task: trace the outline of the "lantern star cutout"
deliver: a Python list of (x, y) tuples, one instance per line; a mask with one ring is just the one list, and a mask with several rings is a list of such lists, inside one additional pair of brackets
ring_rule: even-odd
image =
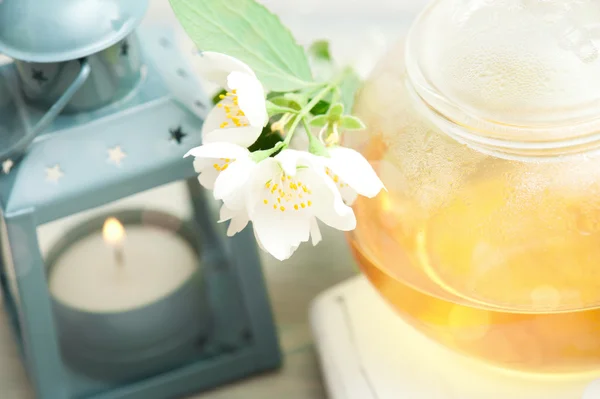
[(127, 157), (127, 154), (122, 150), (120, 146), (116, 146), (116, 147), (108, 149), (108, 162), (112, 163), (118, 166), (120, 166), (123, 160), (123, 159)]
[(170, 129), (169, 131), (171, 135), (171, 140), (172, 140), (176, 141), (179, 144), (181, 144), (184, 137), (188, 135), (184, 133), (183, 132), (181, 126), (179, 126), (175, 129)]
[(127, 41), (124, 41), (121, 47), (120, 55), (123, 56), (128, 56), (129, 49), (129, 45)]
[(61, 169), (59, 165), (58, 164), (54, 166), (49, 168), (46, 168), (46, 181), (56, 183), (64, 176), (64, 174)]
[[(6, 159), (2, 164), (2, 172), (5, 174), (9, 174), (11, 170), (14, 165), (14, 162), (10, 159)], [(3, 0), (0, 0), (0, 5), (2, 1)]]
[(37, 81), (40, 85), (44, 83), (48, 80), (46, 76), (44, 74), (42, 70), (38, 70), (34, 69), (32, 71), (32, 78)]

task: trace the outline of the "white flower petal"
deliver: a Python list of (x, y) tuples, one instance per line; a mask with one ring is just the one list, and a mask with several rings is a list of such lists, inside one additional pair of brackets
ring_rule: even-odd
[(246, 195), (247, 207), (251, 218), (253, 221), (253, 217), (252, 213), (254, 208), (263, 200), (261, 197), (264, 186), (267, 181), (274, 179), (274, 177), (280, 170), (279, 163), (273, 158), (268, 158), (256, 164), (258, 165), (254, 169), (253, 174), (246, 187), (247, 197)]
[(342, 180), (351, 187), (359, 194), (371, 198), (377, 195), (381, 190), (385, 188), (382, 182), (367, 160), (358, 152), (349, 148), (339, 147), (328, 149), (331, 157), (327, 163), (331, 170)]
[(288, 259), (301, 243), (308, 241), (310, 234), (310, 223), (308, 219), (293, 212), (278, 212), (267, 206), (262, 207), (258, 206), (252, 216), (252, 221), (256, 234), (266, 251), (279, 260), (284, 260)]
[[(238, 145), (242, 147), (248, 147), (256, 141), (262, 132), (262, 126), (235, 126), (231, 121), (227, 119), (225, 108), (216, 106), (210, 111), (203, 125), (202, 132), (203, 144), (222, 142), (226, 142)], [(228, 123), (228, 127), (220, 128), (223, 121)]]
[(196, 158), (193, 163), (194, 169), (197, 173), (201, 173), (202, 172), (207, 168), (212, 166), (214, 162), (214, 160), (210, 158)]
[(214, 52), (201, 52), (197, 61), (198, 71), (204, 78), (222, 87), (226, 87), (229, 74), (235, 71), (242, 72), (249, 75), (254, 76), (254, 73), (250, 67), (241, 61), (225, 54)]
[[(309, 214), (295, 210), (289, 205), (282, 201), (281, 205), (274, 207), (277, 203), (273, 201), (273, 197), (269, 197), (269, 202), (265, 203), (265, 196), (270, 190), (264, 186), (269, 181), (272, 188), (277, 182), (281, 183), (283, 172), (278, 161), (273, 158), (268, 158), (257, 164), (250, 181), (247, 186), (247, 208), (254, 227), (255, 235), (263, 248), (277, 259), (282, 260), (289, 258), (302, 242), (307, 242), (310, 238), (310, 227)], [(282, 210), (282, 205), (287, 205), (287, 209)]]
[(339, 191), (331, 179), (327, 176), (325, 172), (321, 172), (321, 168), (309, 168), (305, 169), (301, 169), (299, 173), (299, 177), (310, 186), (314, 196), (313, 207), (314, 215), (328, 225), (342, 231), (348, 231), (353, 230), (356, 226), (356, 219), (353, 210), (344, 203)]
[(253, 75), (241, 72), (232, 72), (227, 79), (227, 86), (231, 91), (236, 90), (238, 98), (239, 108), (243, 111), (251, 126), (264, 127), (268, 120), (268, 116), (265, 101), (265, 93), (262, 85), (258, 79)]
[(242, 147), (249, 147), (256, 142), (262, 131), (262, 128), (251, 126), (247, 126), (243, 127), (234, 127), (214, 130), (203, 135), (203, 142), (208, 143), (225, 142), (234, 143)]
[(265, 252), (268, 252), (265, 248), (260, 240), (260, 237), (257, 235), (256, 230), (257, 229), (253, 228), (254, 236), (257, 244), (260, 249)]
[(218, 105), (224, 103), (223, 99), (214, 107), (210, 110), (205, 119), (202, 128), (202, 137), (211, 132), (220, 129), (220, 125), (224, 122), (227, 121), (226, 117), (226, 113), (223, 107), (219, 107)]
[(219, 174), (214, 185), (214, 195), (215, 199), (222, 200), (231, 209), (236, 210), (245, 208), (245, 186), (251, 177), (256, 165), (253, 161), (247, 158), (239, 158), (228, 166), (228, 168)]
[(287, 175), (294, 176), (296, 175), (298, 166), (307, 166), (310, 164), (309, 161), (310, 154), (306, 152), (302, 151), (287, 149), (282, 151), (277, 155), (275, 156), (275, 160), (279, 162), (283, 170)]
[(312, 243), (314, 247), (315, 246), (322, 240), (322, 236), (320, 230), (317, 219), (313, 216), (310, 220), (310, 234), (312, 239)]
[(227, 233), (228, 236), (231, 237), (240, 232), (248, 225), (249, 221), (247, 215), (243, 215), (245, 216), (241, 216), (233, 218), (232, 219), (228, 228)]
[(207, 189), (211, 190), (214, 188), (214, 184), (218, 176), (219, 172), (216, 170), (212, 168), (208, 168), (203, 171), (203, 172), (199, 174), (198, 179), (201, 185)]
[(348, 206), (352, 206), (356, 200), (358, 196), (358, 193), (352, 188), (348, 185), (344, 183), (344, 186), (339, 188), (340, 193), (344, 201)]
[(184, 157), (193, 156), (197, 158), (209, 158), (213, 159), (224, 158), (229, 158), (234, 159), (247, 157), (249, 155), (249, 151), (245, 148), (232, 143), (224, 142), (215, 142), (201, 145), (190, 150)]
[(243, 230), (249, 222), (248, 214), (244, 210), (240, 210), (236, 211), (229, 209), (226, 205), (222, 205), (220, 212), (220, 218), (219, 223), (231, 220), (227, 230), (227, 234), (229, 237), (233, 236)]
[(230, 220), (236, 216), (239, 212), (240, 211), (235, 211), (229, 208), (225, 205), (224, 205), (220, 207), (219, 218), (219, 223), (221, 223)]

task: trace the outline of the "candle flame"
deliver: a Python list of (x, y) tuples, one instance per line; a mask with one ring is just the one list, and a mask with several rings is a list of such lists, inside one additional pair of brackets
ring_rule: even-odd
[(121, 244), (125, 236), (125, 231), (124, 227), (119, 220), (113, 217), (106, 219), (103, 228), (103, 237), (106, 242), (112, 245), (117, 245)]

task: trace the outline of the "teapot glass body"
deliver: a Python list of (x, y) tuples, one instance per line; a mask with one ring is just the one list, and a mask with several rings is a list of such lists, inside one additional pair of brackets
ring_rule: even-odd
[(598, 121), (589, 117), (589, 123), (512, 125), (470, 115), (472, 124), (457, 118), (457, 102), (431, 90), (410, 69), (413, 64), (411, 49), (402, 43), (383, 59), (358, 95), (355, 111), (368, 125), (368, 132), (346, 133), (344, 144), (361, 151), (380, 175), (388, 191), (373, 199), (360, 198), (354, 205), (359, 227), (349, 235), (351, 246), (363, 272), (405, 320), (436, 341), (465, 354), (507, 369), (539, 373), (575, 373), (600, 369), (600, 157), (597, 153), (599, 138), (591, 126)]

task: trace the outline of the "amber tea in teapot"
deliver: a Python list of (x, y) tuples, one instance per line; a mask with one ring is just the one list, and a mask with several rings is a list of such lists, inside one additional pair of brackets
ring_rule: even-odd
[(442, 0), (433, 2), (415, 22), (406, 40), (390, 52), (380, 63), (359, 95), (355, 111), (367, 124), (369, 132), (347, 134), (345, 144), (361, 150), (377, 170), (388, 190), (374, 199), (359, 199), (355, 205), (359, 228), (350, 234), (350, 243), (364, 273), (404, 319), (432, 339), (465, 354), (507, 369), (539, 373), (575, 373), (600, 370), (600, 54), (600, 2), (589, 0)]

